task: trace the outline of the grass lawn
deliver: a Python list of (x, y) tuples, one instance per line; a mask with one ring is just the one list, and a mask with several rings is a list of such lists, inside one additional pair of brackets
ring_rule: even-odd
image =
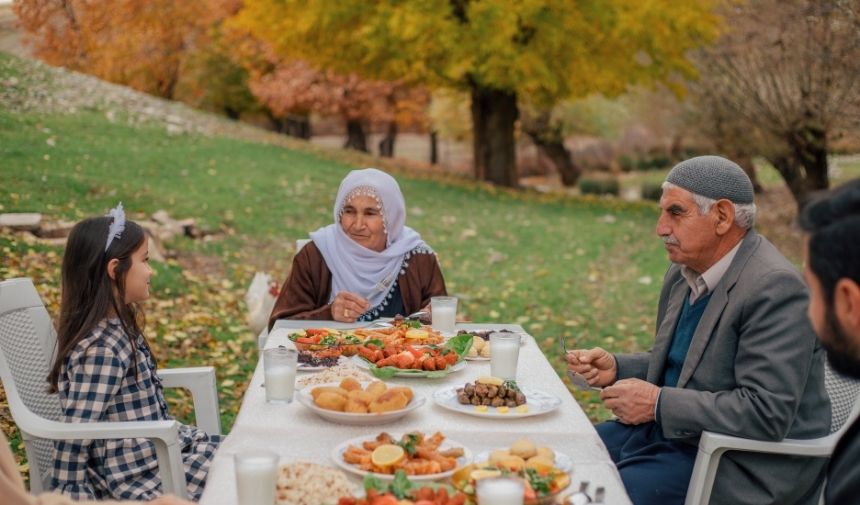
[[(214, 365), (217, 370), (223, 429), (229, 431), (256, 361), (256, 336), (246, 327), (243, 295), (255, 271), (269, 272), (281, 283), (288, 271), (296, 238), (331, 222), (333, 201), (340, 179), (354, 167), (306, 152), (233, 138), (167, 133), (162, 126), (131, 126), (121, 118), (109, 120), (102, 111), (84, 110), (65, 115), (17, 114), (0, 107), (0, 212), (42, 212), (47, 218), (73, 220), (104, 213), (121, 199), (131, 219), (142, 219), (163, 208), (174, 218), (195, 218), (202, 228), (219, 232), (202, 241), (179, 237), (166, 245), (178, 255), (156, 266), (152, 299), (146, 303), (147, 330), (161, 367)], [(559, 372), (563, 370), (556, 339), (564, 336), (572, 347), (601, 346), (619, 352), (644, 350), (651, 345), (659, 286), (668, 261), (654, 232), (657, 204), (583, 197), (574, 199), (502, 190), (464, 181), (397, 175), (407, 201), (408, 221), (439, 254), (449, 291), (461, 298), (460, 315), (479, 322), (515, 322), (528, 329)], [(21, 276), (33, 277), (53, 316), (58, 310), (61, 248), (36, 242), (27, 236), (0, 231), (0, 279)], [(572, 392), (591, 418), (596, 421), (609, 417), (595, 393)], [(23, 451), (0, 388), (0, 424), (22, 456)], [(171, 408), (180, 419), (189, 420), (191, 405), (185, 396), (171, 392)], [(635, 174), (659, 182), (666, 172)], [(860, 162), (843, 173), (860, 174)], [(15, 69), (0, 69), (0, 81)]]
[[(92, 111), (60, 116), (17, 115), (0, 111), (0, 177), (4, 182), (0, 212), (39, 211), (52, 218), (76, 219), (103, 213), (121, 200), (133, 219), (164, 208), (175, 218), (195, 217), (204, 228), (223, 230), (211, 240), (201, 241), (180, 238), (167, 245), (181, 256), (157, 267), (152, 300), (147, 304), (148, 328), (162, 366), (214, 364), (218, 369), (224, 429), (228, 431), (256, 359), (255, 336), (245, 327), (242, 295), (255, 270), (269, 271), (281, 282), (288, 271), (295, 239), (331, 221), (331, 206), (339, 181), (351, 167), (297, 151), (232, 139), (168, 134), (161, 128), (128, 126)], [(439, 253), (449, 290), (461, 298), (461, 314), (476, 321), (520, 323), (536, 337), (558, 370), (562, 370), (554, 339), (561, 334), (579, 346), (599, 345), (618, 351), (642, 350), (651, 340), (656, 300), (662, 275), (668, 263), (653, 230), (656, 206), (597, 199), (562, 200), (496, 190), (473, 183), (398, 177), (406, 197), (410, 223)], [(0, 237), (0, 279), (22, 275), (33, 277), (54, 315), (57, 309), (60, 249), (31, 243), (8, 233)], [(578, 397), (594, 420), (607, 416), (590, 392)], [(180, 396), (171, 402), (180, 415), (186, 415), (191, 406)], [(201, 271), (192, 267), (201, 263), (211, 266)]]

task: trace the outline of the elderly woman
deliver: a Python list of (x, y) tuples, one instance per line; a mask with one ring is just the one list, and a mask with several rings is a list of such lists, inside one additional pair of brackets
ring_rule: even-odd
[(294, 258), (291, 272), (281, 290), (270, 318), (269, 327), (279, 318), (322, 320), (345, 322), (363, 321), (400, 314), (407, 315), (428, 306), (431, 297), (446, 294), (444, 280), (434, 253), (415, 230), (405, 226), (405, 202), (399, 186), (393, 177), (377, 169), (369, 168), (350, 172), (341, 183), (334, 205), (334, 223), (309, 234), (312, 241), (303, 247)]

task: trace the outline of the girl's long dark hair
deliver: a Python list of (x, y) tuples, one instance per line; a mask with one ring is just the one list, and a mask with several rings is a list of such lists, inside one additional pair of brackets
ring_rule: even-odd
[[(117, 315), (126, 334), (130, 337), (136, 369), (136, 336), (141, 335), (144, 323), (143, 313), (137, 305), (124, 303), (126, 274), (132, 265), (132, 254), (144, 243), (145, 233), (142, 227), (132, 221), (126, 221), (125, 227), (119, 238), (114, 238), (106, 252), (107, 234), (113, 217), (97, 217), (83, 220), (74, 226), (69, 235), (62, 263), (62, 280), (60, 312), (57, 333), (57, 354), (48, 377), (50, 393), (56, 392), (64, 362), (79, 342), (101, 321), (109, 317), (112, 311)], [(115, 279), (111, 279), (106, 265), (114, 258), (119, 260), (115, 270)]]

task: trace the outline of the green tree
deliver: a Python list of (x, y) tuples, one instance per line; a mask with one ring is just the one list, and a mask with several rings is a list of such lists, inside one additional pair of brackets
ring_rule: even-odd
[(593, 92), (617, 94), (632, 83), (660, 81), (676, 86), (694, 70), (685, 57), (686, 51), (716, 37), (719, 23), (711, 4), (720, 0), (677, 2), (664, 0), (427, 0), (418, 2), (349, 0), (247, 0), (234, 21), (273, 45), (282, 55), (302, 59), (344, 74), (354, 72), (364, 77), (463, 90), (470, 95), (473, 126), (474, 164), (476, 178), (507, 186), (516, 186), (514, 126), (518, 116), (518, 99), (527, 96), (529, 103), (550, 107), (562, 98), (585, 96)]

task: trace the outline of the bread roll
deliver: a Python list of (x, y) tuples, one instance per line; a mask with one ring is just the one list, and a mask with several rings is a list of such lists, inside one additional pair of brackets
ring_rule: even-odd
[(345, 401), (349, 392), (339, 387), (327, 387), (319, 386), (321, 387), (316, 387), (311, 390), (311, 396), (316, 400), (321, 394), (326, 393), (331, 393), (339, 395), (343, 397)]
[(528, 459), (537, 455), (537, 450), (533, 443), (527, 439), (521, 439), (514, 443), (511, 447), (510, 452), (514, 455), (524, 459)]
[(506, 469), (512, 472), (518, 472), (524, 469), (526, 465), (526, 463), (524, 459), (518, 456), (513, 455), (509, 455), (494, 465), (500, 468)]
[(531, 458), (525, 463), (527, 468), (540, 468), (549, 466), (550, 467), (554, 466), (554, 461), (544, 456), (535, 456)]
[(314, 400), (315, 404), (319, 407), (324, 409), (336, 411), (344, 411), (347, 400), (347, 396), (338, 394), (332, 391), (325, 391), (318, 395)]
[(370, 403), (369, 410), (372, 413), (378, 413), (387, 412), (404, 409), (409, 401), (405, 394), (399, 391), (387, 391)]
[(555, 458), (555, 454), (553, 450), (547, 447), (539, 447), (536, 449), (537, 453), (536, 457), (541, 457), (549, 460), (554, 463)]
[(360, 390), (362, 387), (360, 382), (354, 378), (350, 377), (343, 379), (340, 384), (339, 387), (348, 391)]
[(511, 456), (510, 452), (506, 450), (495, 450), (490, 453), (488, 460), (489, 464), (496, 464), (502, 461), (507, 457)]

